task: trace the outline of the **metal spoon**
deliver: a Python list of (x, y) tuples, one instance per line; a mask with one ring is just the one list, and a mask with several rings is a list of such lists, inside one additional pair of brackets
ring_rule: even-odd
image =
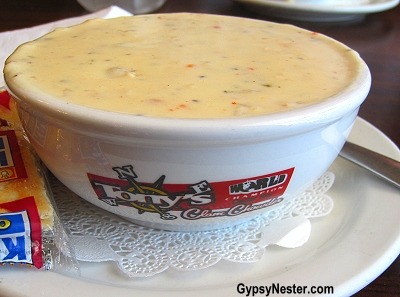
[(346, 142), (339, 155), (344, 158), (372, 172), (394, 185), (400, 188), (400, 162), (355, 144), (348, 142)]

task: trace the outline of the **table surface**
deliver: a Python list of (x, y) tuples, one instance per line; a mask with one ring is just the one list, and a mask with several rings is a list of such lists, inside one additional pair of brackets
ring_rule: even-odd
[[(358, 52), (369, 66), (372, 74), (372, 85), (370, 93), (361, 107), (359, 115), (382, 131), (398, 146), (400, 145), (399, 117), (400, 113), (400, 5), (388, 11), (367, 15), (363, 20), (351, 23), (322, 23), (302, 22), (278, 19), (247, 11), (243, 7), (229, 0), (195, 0), (191, 1), (173, 0), (169, 0), (156, 12), (178, 12), (182, 11), (208, 13), (240, 16), (293, 24), (307, 29), (325, 34), (344, 43)], [(74, 0), (1, 0), (0, 21), (0, 32), (28, 27), (65, 18), (87, 14), (88, 12)], [(400, 256), (381, 276), (355, 295), (359, 297), (376, 296), (400, 296)]]

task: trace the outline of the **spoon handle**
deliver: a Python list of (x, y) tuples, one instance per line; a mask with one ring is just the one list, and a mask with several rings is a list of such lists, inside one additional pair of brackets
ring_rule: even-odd
[(400, 188), (400, 162), (365, 148), (349, 142), (346, 142), (339, 155), (344, 158), (372, 172), (394, 185)]

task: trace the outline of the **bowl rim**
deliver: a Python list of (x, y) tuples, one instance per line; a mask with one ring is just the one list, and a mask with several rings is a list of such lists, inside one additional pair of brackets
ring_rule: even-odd
[(360, 58), (358, 73), (353, 81), (348, 84), (342, 91), (322, 101), (303, 107), (277, 113), (248, 117), (204, 119), (168, 118), (155, 117), (126, 114), (87, 107), (69, 103), (44, 94), (38, 94), (14, 87), (6, 82), (6, 88), (15, 99), (19, 109), (61, 127), (85, 133), (82, 129), (86, 130), (86, 134), (96, 135), (100, 134), (121, 137), (178, 141), (196, 140), (201, 141), (238, 141), (256, 139), (280, 137), (313, 129), (333, 122), (357, 109), (367, 97), (371, 86), (371, 74), (366, 63)]

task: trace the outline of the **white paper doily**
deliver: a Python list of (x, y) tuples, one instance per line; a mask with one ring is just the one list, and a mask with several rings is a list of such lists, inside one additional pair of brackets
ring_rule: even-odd
[(141, 277), (154, 275), (162, 272), (169, 268), (185, 271), (203, 269), (211, 266), (222, 260), (236, 262), (247, 263), (256, 262), (262, 258), (266, 247), (272, 245), (277, 245), (288, 248), (296, 248), (307, 242), (311, 232), (311, 224), (309, 219), (328, 215), (333, 208), (333, 201), (326, 193), (334, 183), (334, 173), (327, 172), (310, 188), (291, 200), (257, 217), (237, 226), (210, 231), (192, 232), (178, 232), (158, 230), (135, 225), (95, 206), (75, 195), (54, 178), (51, 182), (54, 195), (62, 221), (70, 232), (77, 260), (93, 262), (115, 261), (122, 272), (131, 277)]

